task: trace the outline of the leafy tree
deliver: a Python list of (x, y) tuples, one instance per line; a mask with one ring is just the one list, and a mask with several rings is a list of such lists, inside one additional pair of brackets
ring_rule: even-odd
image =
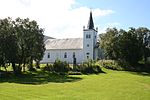
[(3, 66), (4, 67), (6, 62), (7, 62), (5, 55), (5, 44), (6, 36), (5, 31), (6, 27), (5, 29), (6, 26), (4, 26), (6, 22), (4, 20), (0, 20), (0, 66)]
[[(5, 64), (10, 63), (12, 63), (12, 66), (15, 74), (16, 73), (21, 72), (21, 64), (22, 66), (22, 63), (25, 68), (25, 64), (29, 64), (31, 69), (33, 68), (32, 64), (34, 59), (37, 62), (39, 62), (42, 58), (45, 50), (44, 45), (43, 39), (44, 37), (43, 33), (43, 29), (39, 27), (36, 21), (31, 21), (27, 18), (25, 19), (17, 18), (16, 20), (12, 20), (11, 18), (0, 19), (0, 66), (5, 66)], [(17, 67), (16, 65), (17, 63)]]
[(13, 28), (12, 19), (10, 18), (6, 18), (2, 20), (0, 20), (1, 24), (0, 25), (1, 37), (0, 41), (1, 39), (1, 43), (0, 47), (1, 49), (0, 51), (2, 56), (1, 57), (1, 63), (5, 68), (5, 64), (8, 63), (12, 62), (10, 63), (12, 63), (12, 67), (13, 67), (15, 73), (16, 68), (15, 67), (15, 62), (16, 64), (18, 59), (17, 55), (18, 49), (17, 51), (18, 46), (17, 48), (16, 34), (15, 36)]
[(29, 64), (29, 69), (32, 70), (33, 68), (33, 60), (34, 60), (39, 63), (39, 62), (42, 58), (44, 54), (45, 49), (43, 39), (44, 39), (43, 30), (41, 27), (40, 29), (36, 21), (31, 21), (27, 18), (28, 19), (22, 19), (18, 18), (16, 19), (16, 23), (15, 27), (18, 38), (18, 44), (20, 48), (20, 59), (21, 57), (20, 61), (23, 63), (24, 67), (26, 63)]
[(140, 42), (140, 44), (142, 48), (144, 60), (146, 62), (148, 56), (149, 58), (150, 54), (150, 30), (148, 28), (142, 27), (138, 27), (140, 28), (136, 29), (137, 37)]
[(100, 45), (101, 47), (104, 51), (105, 56), (109, 59), (115, 59), (116, 57), (114, 50), (115, 48), (115, 41), (118, 39), (116, 39), (118, 35), (118, 30), (115, 28), (111, 28), (113, 29), (109, 28), (105, 31), (107, 32), (100, 35)]
[(145, 60), (149, 55), (150, 51), (149, 50), (148, 44), (150, 36), (150, 32), (149, 29), (145, 28), (140, 28), (136, 29), (131, 27), (128, 31), (121, 29), (119, 31), (115, 28), (110, 29), (109, 27), (106, 31), (106, 33), (102, 34), (100, 38), (101, 38), (100, 45), (103, 50), (104, 48), (104, 52), (106, 56), (110, 59), (116, 60), (124, 63), (125, 62), (129, 64), (130, 65), (134, 65), (138, 63), (143, 57), (144, 56)]
[(131, 65), (134, 65), (138, 63), (138, 61), (142, 59), (142, 51), (141, 51), (142, 49), (140, 43), (140, 42), (137, 37), (137, 35), (135, 31), (137, 30), (133, 28), (130, 28), (128, 32), (120, 32), (123, 33), (119, 36), (118, 41), (119, 39), (118, 46), (119, 49), (117, 50), (120, 52), (118, 56), (118, 58), (119, 58), (123, 61), (127, 62)]

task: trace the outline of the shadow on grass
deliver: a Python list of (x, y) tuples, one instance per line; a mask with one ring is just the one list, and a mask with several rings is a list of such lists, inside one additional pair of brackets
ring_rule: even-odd
[(130, 72), (131, 74), (144, 76), (150, 76), (150, 73), (148, 72)]
[(27, 72), (22, 74), (18, 76), (13, 76), (15, 75), (11, 74), (7, 77), (3, 78), (0, 79), (0, 83), (7, 82), (12, 83), (27, 84), (35, 85), (46, 84), (50, 82), (58, 83), (73, 82), (80, 81), (82, 78), (74, 76), (60, 75), (59, 75), (55, 73), (51, 73), (47, 72), (38, 71), (36, 72)]

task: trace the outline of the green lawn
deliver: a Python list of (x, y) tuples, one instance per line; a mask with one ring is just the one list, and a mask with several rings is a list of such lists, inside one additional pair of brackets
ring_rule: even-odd
[(47, 73), (45, 74), (41, 72), (33, 73), (32, 75), (28, 74), (23, 75), (19, 78), (15, 78), (13, 75), (11, 79), (1, 79), (0, 82), (0, 100), (150, 100), (150, 74), (144, 73), (127, 72), (121, 71), (115, 71), (103, 69), (106, 73), (101, 73), (97, 75), (96, 74), (90, 75), (72, 75), (67, 77), (65, 76), (61, 76)]

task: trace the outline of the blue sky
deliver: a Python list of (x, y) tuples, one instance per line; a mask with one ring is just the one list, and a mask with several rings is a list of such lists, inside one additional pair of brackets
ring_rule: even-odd
[(59, 38), (75, 38), (82, 37), (83, 35), (83, 26), (87, 26), (89, 16), (90, 12), (90, 9), (92, 9), (94, 24), (95, 22), (95, 27), (98, 27), (99, 34), (105, 32), (105, 30), (109, 27), (115, 27), (124, 29), (128, 29), (130, 27), (145, 27), (150, 28), (150, 0), (0, 0), (0, 12), (1, 12), (0, 16), (1, 20), (3, 18), (10, 17), (14, 19), (18, 17), (25, 18), (29, 18), (32, 20), (36, 20), (41, 28), (44, 28), (45, 30), (44, 34), (52, 37)]
[(141, 26), (150, 28), (150, 0), (77, 0), (81, 5), (82, 6), (87, 6), (92, 8), (109, 9), (113, 10), (115, 13), (109, 16), (100, 17), (99, 19), (96, 19), (96, 23), (102, 25), (103, 27), (107, 23), (115, 22), (119, 24), (117, 27), (125, 29), (128, 29), (128, 27), (141, 27)]

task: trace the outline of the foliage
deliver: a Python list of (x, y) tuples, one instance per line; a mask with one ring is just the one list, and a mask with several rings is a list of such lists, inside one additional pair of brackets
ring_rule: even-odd
[(95, 74), (102, 72), (101, 67), (100, 69), (99, 63), (96, 62), (92, 60), (90, 60), (79, 65), (77, 65), (72, 68), (71, 68), (67, 62), (65, 60), (64, 62), (59, 60), (57, 60), (53, 63), (55, 64), (48, 64), (44, 67), (42, 67), (42, 69), (43, 71), (54, 72), (61, 74), (77, 75), (81, 75), (82, 73), (85, 74), (90, 74), (97, 73)]
[(119, 62), (112, 60), (100, 60), (99, 63), (102, 67), (104, 67), (108, 69), (117, 70), (119, 71), (124, 70), (124, 67), (121, 67), (124, 65), (120, 65)]
[(107, 58), (114, 60), (116, 60), (121, 63), (123, 64), (124, 63), (128, 65), (137, 65), (139, 61), (143, 59), (143, 57), (146, 58), (148, 57), (144, 55), (148, 55), (149, 57), (150, 50), (148, 41), (150, 41), (149, 39), (150, 37), (150, 30), (146, 28), (142, 28), (134, 29), (136, 28), (131, 28), (127, 31), (120, 29), (119, 31), (115, 28), (109, 29), (111, 28), (108, 28), (105, 33), (100, 36), (101, 39), (100, 44), (101, 48), (103, 49), (105, 54)]
[(44, 39), (43, 30), (43, 29), (39, 27), (36, 21), (30, 21), (28, 18), (24, 19), (17, 18), (16, 20), (12, 20), (11, 18), (7, 18), (3, 19), (0, 19), (0, 65), (4, 67), (7, 63), (12, 63), (12, 68), (13, 66), (14, 73), (18, 73), (18, 68), (16, 65), (18, 64), (20, 68), (23, 63), (24, 69), (25, 65), (26, 64), (30, 65), (30, 69), (34, 68), (32, 66), (33, 60), (37, 62), (38, 63), (42, 58), (44, 54), (45, 49), (44, 46), (43, 37)]
[(59, 60), (56, 60), (53, 65), (54, 71), (58, 73), (63, 74), (67, 73), (70, 69), (69, 65), (65, 60), (64, 62)]
[(139, 41), (140, 41), (143, 53), (144, 61), (146, 62), (147, 61), (147, 57), (149, 57), (150, 55), (150, 30), (148, 28), (142, 27), (138, 27), (140, 28), (136, 29), (136, 33)]
[(84, 73), (82, 74), (87, 74), (98, 73), (102, 72), (101, 68), (100, 68), (99, 64), (98, 64), (94, 61), (92, 60), (88, 60), (90, 61), (84, 62), (80, 65), (77, 66), (73, 69), (76, 71)]
[(107, 32), (100, 35), (100, 45), (103, 50), (104, 50), (105, 56), (109, 59), (116, 59), (116, 56), (114, 51), (117, 51), (113, 49), (117, 48), (116, 47), (115, 42), (117, 42), (116, 39), (117, 41), (118, 31), (116, 28), (112, 28), (112, 29), (109, 28), (105, 31)]
[(53, 72), (54, 70), (54, 68), (52, 64), (48, 64), (47, 62), (46, 66), (42, 67), (41, 69), (44, 71)]

